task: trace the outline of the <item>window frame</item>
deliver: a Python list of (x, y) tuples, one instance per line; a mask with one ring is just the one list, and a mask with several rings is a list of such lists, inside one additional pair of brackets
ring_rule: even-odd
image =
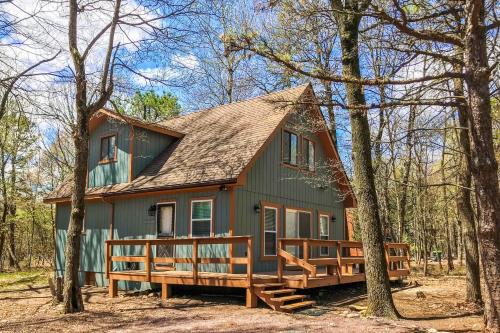
[[(117, 133), (112, 133), (100, 137), (100, 147), (99, 164), (103, 164), (112, 163), (117, 161), (117, 150), (118, 152), (117, 145)], [(109, 147), (109, 139), (111, 138), (114, 137), (114, 154), (113, 158), (109, 159), (109, 150), (108, 153), (108, 157), (104, 158), (103, 157), (102, 155), (103, 151), (103, 140), (108, 140), (108, 149)]]
[[(321, 217), (326, 217), (327, 219), (327, 229), (326, 240), (330, 240), (330, 222), (332, 214), (325, 212), (319, 211), (318, 214), (318, 239), (322, 241), (321, 228)], [(319, 256), (329, 256), (330, 252), (330, 248), (328, 247), (320, 247), (319, 252)], [(327, 253), (325, 254), (321, 251), (325, 248), (327, 249)]]
[[(315, 167), (316, 159), (316, 144), (313, 140), (306, 136), (302, 136), (302, 146), (301, 148), (302, 150), (303, 168), (308, 171), (314, 173), (316, 169)], [(312, 168), (308, 161), (306, 161), (304, 157), (309, 156), (309, 146), (312, 146), (313, 148), (312, 164)], [(306, 151), (304, 150), (306, 146), (304, 143), (306, 140), (308, 143), (307, 147), (308, 151), (306, 156)]]
[[(296, 132), (292, 130), (286, 128), (282, 128), (281, 143), (281, 161), (283, 165), (294, 168), (298, 168), (300, 164), (300, 158), (301, 152), (300, 154), (301, 146), (301, 136)], [(295, 164), (285, 160), (285, 141), (284, 139), (285, 133), (289, 133), (291, 138), (291, 135), (295, 135), (297, 139), (296, 142), (297, 142), (296, 153), (296, 162)], [(289, 154), (291, 157), (291, 144), (289, 150)]]
[[(156, 206), (155, 218), (156, 222), (156, 234), (157, 238), (164, 238), (162, 237), (171, 238), (175, 238), (176, 226), (176, 222), (177, 208), (176, 201), (168, 201), (164, 202), (159, 202), (155, 204)], [(162, 206), (166, 206), (167, 205), (173, 205), (174, 212), (173, 213), (173, 225), (172, 236), (169, 236), (162, 234), (159, 233), (160, 227), (160, 219), (159, 221), (160, 213), (159, 215), (160, 209), (158, 209)]]
[[(214, 222), (215, 198), (213, 197), (206, 197), (204, 198), (194, 198), (190, 199), (189, 208), (189, 212), (190, 220), (188, 234), (190, 238), (207, 238), (214, 237)], [(193, 203), (197, 203), (195, 202), (210, 202), (211, 213), (210, 216), (210, 234), (207, 236), (193, 236), (192, 231), (193, 233)], [(195, 221), (204, 221), (208, 219), (206, 219), (195, 219)]]
[[(278, 241), (280, 234), (280, 211), (282, 207), (281, 205), (269, 202), (261, 201), (260, 206), (261, 210), (260, 214), (261, 224), (261, 260), (276, 260), (277, 256), (278, 248)], [(265, 224), (265, 208), (270, 209), (274, 209), (276, 212), (276, 222), (275, 229), (274, 233), (276, 234), (276, 254), (272, 255), (273, 254), (266, 254), (265, 243), (265, 233), (266, 235)], [(270, 233), (273, 231), (266, 231)]]

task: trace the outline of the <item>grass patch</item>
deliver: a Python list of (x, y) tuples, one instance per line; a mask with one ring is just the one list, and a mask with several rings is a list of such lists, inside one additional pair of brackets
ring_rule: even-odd
[(29, 285), (34, 286), (46, 285), (48, 282), (48, 278), (50, 274), (50, 270), (46, 268), (34, 268), (34, 269), (22, 271), (0, 272), (0, 290), (4, 290), (7, 289), (11, 290), (20, 289), (24, 288)]

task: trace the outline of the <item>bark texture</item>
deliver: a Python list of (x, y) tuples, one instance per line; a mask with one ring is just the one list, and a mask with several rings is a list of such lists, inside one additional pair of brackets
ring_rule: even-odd
[[(469, 111), (467, 104), (460, 104), (457, 108), (458, 112), (459, 128), (458, 136), (460, 148), (463, 154), (458, 175), (458, 179), (459, 187), (457, 188), (456, 201), (458, 217), (460, 223), (463, 240), (463, 247), (465, 252), (466, 270), (466, 301), (480, 305), (482, 302), (480, 280), (480, 268), (478, 246), (474, 213), (471, 201), (471, 188), (472, 184), (471, 169), (471, 151), (467, 127), (469, 127), (468, 116)], [(454, 96), (464, 96), (463, 79), (454, 79)], [(462, 72), (462, 66), (455, 66), (455, 71)]]
[[(367, 314), (371, 315), (395, 318), (399, 316), (393, 303), (384, 251), (382, 229), (379, 213), (374, 177), (374, 172), (372, 164), (370, 131), (366, 108), (355, 108), (349, 110), (352, 133), (352, 145), (355, 181), (355, 188), (358, 205), (358, 213), (361, 223), (361, 232), (365, 261), (366, 277), (368, 300)], [(362, 16), (361, 14), (366, 8), (367, 2), (354, 1), (346, 1), (344, 5), (338, 1), (332, 1), (333, 10), (338, 10), (341, 6), (343, 12), (337, 13), (336, 18), (339, 26), (342, 55), (343, 76), (349, 78), (361, 78), (359, 59), (359, 47), (358, 43), (359, 25)], [(357, 83), (346, 83), (345, 86), (349, 105), (366, 106), (364, 91), (362, 85)]]
[(494, 332), (500, 332), (500, 197), (498, 179), (498, 166), (494, 153), (489, 85), (490, 77), (486, 47), (486, 28), (484, 23), (485, 9), (483, 0), (465, 0), (466, 26), (464, 44), (465, 80), (469, 91), (471, 153), (472, 158), (471, 168), (474, 179), (474, 185), (478, 211), (478, 234), (481, 257), (481, 263), (484, 274), (484, 293), (485, 307), (484, 311), (486, 330)]

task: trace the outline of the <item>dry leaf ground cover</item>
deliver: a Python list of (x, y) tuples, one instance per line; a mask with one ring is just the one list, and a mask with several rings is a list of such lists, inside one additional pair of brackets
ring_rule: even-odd
[(463, 276), (443, 276), (421, 277), (417, 272), (411, 277), (412, 284), (395, 286), (394, 297), (397, 307), (405, 320), (388, 320), (364, 317), (363, 310), (366, 302), (363, 284), (332, 287), (311, 291), (310, 296), (318, 302), (318, 307), (295, 314), (277, 313), (260, 303), (257, 309), (245, 309), (243, 293), (236, 290), (193, 289), (184, 287), (174, 288), (174, 297), (165, 302), (161, 301), (156, 293), (126, 295), (122, 293), (119, 298), (109, 299), (105, 288), (85, 287), (83, 292), (87, 310), (81, 314), (63, 315), (60, 306), (54, 306), (47, 283), (48, 272), (37, 270), (28, 272), (0, 274), (0, 332), (85, 332), (100, 331), (123, 332), (149, 331), (158, 332), (361, 332), (459, 332), (482, 331), (482, 314), (463, 304), (465, 285)]

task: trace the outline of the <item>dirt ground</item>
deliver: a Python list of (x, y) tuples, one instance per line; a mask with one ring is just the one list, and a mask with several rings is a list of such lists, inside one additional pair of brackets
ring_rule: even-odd
[[(397, 308), (404, 319), (392, 320), (365, 317), (361, 311), (366, 302), (364, 284), (357, 284), (332, 287), (311, 291), (309, 295), (319, 303), (316, 307), (294, 314), (276, 313), (261, 303), (257, 309), (245, 309), (243, 293), (236, 290), (205, 290), (196, 288), (174, 287), (174, 297), (163, 303), (156, 293), (130, 295), (120, 294), (119, 298), (109, 299), (105, 288), (85, 287), (83, 291), (86, 311), (80, 314), (62, 315), (60, 306), (53, 306), (50, 291), (42, 275), (33, 278), (23, 276), (13, 281), (0, 278), (0, 332), (84, 332), (99, 331), (122, 332), (148, 331), (159, 332), (318, 332), (410, 332), (469, 332), (482, 330), (482, 316), (477, 310), (466, 307), (463, 303), (465, 284), (463, 276), (431, 277), (412, 276), (410, 285), (394, 285), (394, 298)], [(414, 280), (420, 285), (415, 287)]]

